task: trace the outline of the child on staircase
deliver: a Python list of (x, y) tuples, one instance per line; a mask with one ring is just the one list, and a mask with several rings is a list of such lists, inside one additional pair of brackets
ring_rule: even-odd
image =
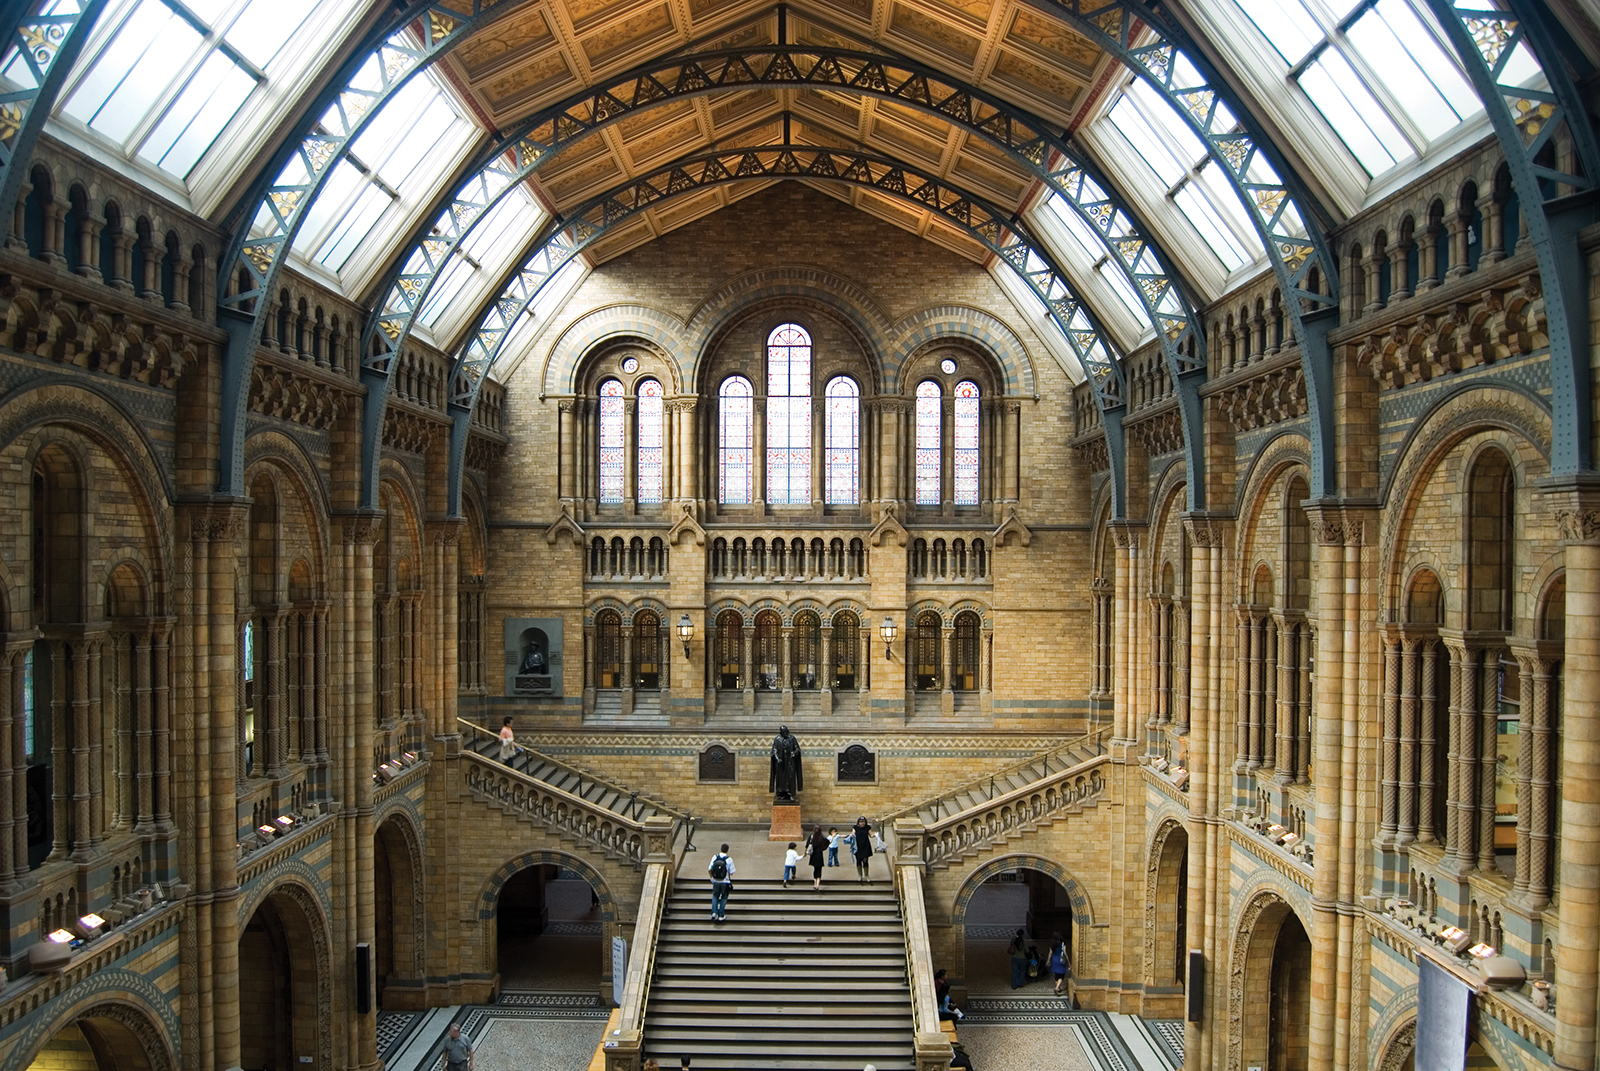
[(789, 842), (786, 850), (783, 878), (783, 884), (786, 889), (795, 875), (800, 857), (796, 842)]

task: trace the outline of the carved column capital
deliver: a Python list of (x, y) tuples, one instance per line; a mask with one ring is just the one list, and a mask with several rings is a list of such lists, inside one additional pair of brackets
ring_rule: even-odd
[(1191, 545), (1218, 548), (1225, 547), (1227, 537), (1235, 521), (1231, 516), (1219, 513), (1199, 512), (1182, 513), (1181, 518)]
[(1118, 549), (1137, 552), (1139, 548), (1141, 535), (1147, 531), (1148, 525), (1141, 522), (1122, 520), (1115, 520), (1108, 523), (1109, 531)]
[(233, 498), (212, 497), (183, 503), (189, 518), (190, 539), (213, 543), (237, 541), (243, 536), (248, 522), (249, 510), (249, 500)]
[(426, 528), (429, 539), (435, 546), (448, 547), (458, 545), (462, 533), (465, 527), (465, 521), (460, 518), (447, 518), (428, 522)]
[(379, 530), (385, 514), (381, 511), (359, 510), (336, 514), (335, 520), (342, 530), (344, 542), (352, 544), (374, 544), (379, 537)]

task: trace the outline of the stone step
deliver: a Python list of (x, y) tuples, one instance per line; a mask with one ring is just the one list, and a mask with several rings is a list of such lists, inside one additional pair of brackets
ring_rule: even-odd
[(786, 889), (778, 878), (736, 879), (725, 922), (709, 919), (710, 880), (695, 872), (675, 881), (662, 917), (644, 1026), (646, 1055), (670, 1067), (679, 1053), (689, 1052), (697, 1069), (857, 1071), (868, 1061), (883, 1071), (913, 1071), (913, 1017), (906, 977), (905, 936), (894, 887), (887, 881), (865, 886), (847, 879), (816, 892), (802, 876)]

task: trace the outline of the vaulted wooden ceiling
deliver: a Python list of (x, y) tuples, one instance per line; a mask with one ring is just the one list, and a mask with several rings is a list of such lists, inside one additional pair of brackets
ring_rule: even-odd
[[(928, 172), (1016, 211), (1031, 192), (1032, 179), (990, 143), (931, 115), (893, 102), (819, 90), (764, 88), (723, 92), (666, 104), (627, 118), (568, 149), (534, 180), (536, 193), (558, 212), (692, 152), (775, 144), (784, 140), (784, 113), (790, 116), (789, 139), (798, 144), (872, 151)], [(509, 129), (522, 117), (634, 67), (670, 53), (773, 44), (779, 40), (780, 13), (770, 0), (533, 0), (466, 41), (446, 58), (449, 74), (499, 130)], [(787, 7), (785, 37), (793, 45), (868, 50), (879, 48), (907, 56), (1012, 102), (1059, 130), (1074, 128), (1113, 76), (1115, 61), (1060, 21), (1019, 0), (802, 0)], [(590, 251), (596, 264), (760, 190), (762, 182), (715, 187), (652, 208)], [(979, 262), (987, 251), (933, 213), (867, 189), (818, 182), (817, 189)]]

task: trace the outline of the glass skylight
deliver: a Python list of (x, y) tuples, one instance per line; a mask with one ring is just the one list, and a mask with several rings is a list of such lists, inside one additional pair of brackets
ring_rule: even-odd
[[(291, 68), (316, 60), (316, 50), (285, 49), (317, 6), (314, 0), (121, 0), (104, 12), (66, 85), (55, 115), (72, 119), (122, 151), (181, 180), (187, 176), (257, 88)], [(30, 84), (26, 67), (14, 52), (0, 60), (0, 74), (14, 84)], [(51, 6), (51, 11), (73, 7), (64, 1)]]
[[(336, 272), (345, 272), (352, 255), (387, 216), (391, 217), (384, 233), (398, 229), (449, 176), (452, 164), (476, 138), (477, 129), (429, 71), (423, 71), (388, 99), (337, 165), (310, 209), (294, 241), (295, 252)], [(354, 80), (359, 86), (369, 78), (375, 86), (378, 78), (375, 69)], [(295, 158), (284, 174), (304, 168)]]
[[(1234, 0), (1280, 57), (1286, 76), (1300, 87), (1369, 175), (1377, 175), (1420, 155), (1432, 143), (1482, 112), (1481, 102), (1430, 14), (1415, 0)], [(1504, 80), (1522, 84), (1539, 76), (1537, 64), (1520, 44), (1507, 66)]]
[(419, 317), (420, 322), (438, 335), (441, 328), (448, 334), (460, 326), (460, 322), (488, 297), (487, 290), (502, 278), (512, 261), (543, 224), (545, 216), (525, 187), (519, 187), (508, 192), (475, 226), (457, 248), (433, 285)]
[[(1227, 176), (1219, 174), (1202, 141), (1173, 110), (1170, 104), (1143, 81), (1135, 79), (1128, 84), (1117, 101), (1092, 128), (1098, 139), (1106, 137), (1108, 125), (1138, 155), (1191, 232), (1167, 237), (1163, 243), (1172, 248), (1204, 248), (1230, 273), (1264, 254), (1259, 238)], [(1133, 178), (1124, 185), (1130, 198), (1149, 200), (1145, 192), (1153, 183)], [(1166, 212), (1140, 211), (1154, 227)], [(1252, 166), (1264, 180), (1271, 172), (1260, 158)], [(1225, 128), (1234, 124), (1224, 115), (1219, 124)]]

